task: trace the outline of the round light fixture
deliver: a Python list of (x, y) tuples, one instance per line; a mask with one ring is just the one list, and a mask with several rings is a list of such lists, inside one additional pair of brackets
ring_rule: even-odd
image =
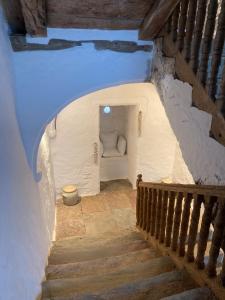
[(111, 111), (111, 110), (110, 106), (105, 106), (103, 109), (103, 110), (105, 114), (109, 114)]

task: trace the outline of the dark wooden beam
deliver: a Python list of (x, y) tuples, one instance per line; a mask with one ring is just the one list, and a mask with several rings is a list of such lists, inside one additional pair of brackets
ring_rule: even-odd
[(145, 40), (151, 40), (155, 38), (161, 30), (176, 7), (180, 1), (181, 0), (158, 0), (160, 1), (155, 1), (154, 5), (146, 17), (142, 26), (139, 33), (139, 38)]
[(69, 28), (88, 28), (111, 29), (139, 29), (142, 22), (143, 22), (144, 18), (154, 3), (154, 0), (120, 0), (118, 1), (112, 0), (46, 0), (48, 20), (48, 27)]
[(60, 50), (81, 46), (88, 43), (94, 44), (95, 49), (100, 51), (107, 50), (116, 52), (129, 53), (133, 53), (138, 51), (151, 52), (154, 47), (151, 45), (139, 45), (135, 42), (129, 41), (120, 41), (114, 40), (116, 41), (100, 40), (82, 40), (74, 41), (62, 39), (50, 39), (48, 44), (33, 43), (27, 43), (25, 36), (15, 35), (10, 36), (12, 47), (15, 52), (26, 51)]
[(5, 15), (9, 25), (12, 33), (15, 34), (25, 34), (26, 32), (24, 20), (21, 6), (20, 1), (21, 0), (2, 0), (2, 3)]
[(29, 35), (33, 36), (46, 36), (47, 32), (46, 23), (46, 0), (20, 0), (25, 23), (26, 30)]

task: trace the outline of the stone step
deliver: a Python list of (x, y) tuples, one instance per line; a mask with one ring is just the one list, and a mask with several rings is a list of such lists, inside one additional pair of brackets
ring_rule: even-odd
[(209, 288), (205, 287), (201, 288), (192, 289), (172, 296), (162, 298), (162, 300), (216, 300), (216, 299), (212, 292)]
[(52, 279), (74, 277), (86, 276), (97, 275), (118, 271), (119, 271), (130, 265), (143, 262), (159, 257), (160, 255), (156, 250), (147, 248), (147, 249), (140, 250), (126, 253), (121, 255), (110, 257), (100, 258), (93, 260), (74, 263), (70, 263), (57, 265), (49, 265), (46, 269), (46, 275), (47, 279)]
[(165, 272), (169, 272), (175, 269), (175, 266), (172, 260), (167, 256), (164, 257), (156, 258), (142, 263), (138, 263), (130, 266), (120, 271), (107, 274), (100, 275), (86, 276), (79, 278), (71, 278), (61, 279), (47, 280), (43, 285), (43, 297), (55, 297), (70, 296), (76, 293), (98, 292), (106, 289), (110, 289), (139, 280), (153, 277)]
[(100, 258), (109, 257), (117, 255), (125, 254), (125, 253), (139, 250), (144, 249), (149, 247), (147, 242), (141, 239), (137, 240), (130, 241), (125, 239), (120, 241), (114, 240), (116, 241), (110, 241), (102, 243), (88, 244), (82, 244), (82, 246), (78, 245), (70, 244), (65, 245), (61, 244), (60, 247), (54, 247), (49, 258), (49, 264), (53, 265), (71, 263), (91, 260)]
[(135, 281), (120, 285), (120, 286), (110, 288), (108, 287), (101, 291), (96, 291), (90, 292), (86, 291), (81, 294), (77, 292), (70, 293), (70, 295), (47, 296), (42, 300), (158, 300), (171, 295), (177, 294), (196, 287), (196, 285), (184, 271), (170, 271), (172, 272), (167, 272), (154, 277), (142, 278)]
[(105, 244), (113, 242), (113, 241), (117, 243), (118, 242), (124, 241), (143, 240), (143, 238), (141, 234), (137, 231), (128, 231), (130, 232), (125, 231), (121, 231), (119, 232), (110, 232), (102, 234), (100, 234), (92, 236), (73, 236), (58, 240), (54, 242), (53, 243), (53, 248), (56, 248), (67, 245), (68, 246), (76, 246), (83, 247), (83, 244), (84, 245), (93, 246), (91, 245), (98, 243)]

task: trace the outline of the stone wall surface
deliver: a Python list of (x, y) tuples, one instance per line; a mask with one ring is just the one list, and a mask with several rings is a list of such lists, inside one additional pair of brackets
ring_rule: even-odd
[(192, 106), (192, 87), (188, 84), (174, 78), (173, 59), (163, 57), (159, 47), (157, 48), (153, 69), (152, 82), (156, 85), (173, 131), (178, 141), (177, 154), (175, 157), (172, 178), (174, 182), (183, 183), (188, 183), (187, 176), (187, 168), (180, 169), (179, 158), (182, 155), (184, 161), (186, 166), (196, 182), (203, 184), (214, 184), (225, 185), (225, 147), (209, 136), (210, 132), (212, 116), (211, 115)]
[[(41, 282), (44, 277), (44, 272), (50, 246), (54, 220), (54, 203), (51, 204), (51, 217), (45, 218), (46, 207), (50, 205), (46, 203), (47, 194), (45, 198), (40, 195), (38, 186), (28, 165), (19, 130), (15, 108), (15, 98), (13, 69), (11, 65), (12, 55), (7, 33), (7, 27), (0, 7), (0, 108), (0, 180), (1, 184), (0, 195), (0, 299), (9, 300), (30, 300), (37, 299), (41, 291)], [(40, 189), (47, 189), (49, 183), (41, 181), (41, 185)]]

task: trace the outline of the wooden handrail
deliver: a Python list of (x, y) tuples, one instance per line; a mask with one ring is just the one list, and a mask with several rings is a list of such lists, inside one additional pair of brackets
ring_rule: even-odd
[(139, 187), (143, 187), (155, 189), (160, 189), (166, 191), (173, 192), (184, 192), (201, 194), (206, 196), (208, 195), (221, 196), (225, 196), (225, 186), (202, 185), (186, 184), (175, 184), (159, 183), (155, 183), (139, 181)]
[[(217, 260), (219, 256), (220, 249), (224, 251), (225, 239), (225, 186), (178, 184), (154, 183), (142, 181), (142, 176), (138, 174), (137, 187), (137, 225), (147, 236), (151, 240), (153, 240), (166, 249), (169, 249), (173, 255), (181, 258), (185, 256), (185, 263), (189, 264), (194, 263), (196, 270), (205, 269), (205, 276), (209, 278), (217, 276)], [(225, 286), (225, 258), (220, 276), (220, 281)], [(210, 227), (213, 232), (212, 240), (209, 240)], [(207, 265), (205, 259), (206, 254), (209, 256)], [(197, 244), (197, 249), (194, 248)]]

